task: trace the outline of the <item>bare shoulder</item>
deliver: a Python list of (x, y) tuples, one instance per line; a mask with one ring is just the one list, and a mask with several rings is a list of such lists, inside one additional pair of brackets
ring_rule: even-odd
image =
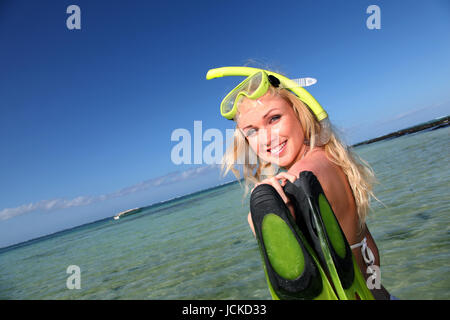
[(343, 227), (344, 231), (354, 228), (357, 224), (356, 206), (354, 202), (354, 197), (346, 176), (340, 167), (329, 160), (324, 150), (320, 148), (313, 151), (302, 160), (293, 165), (288, 172), (297, 176), (298, 177), (302, 171), (312, 171), (319, 181), (324, 191), (327, 198), (331, 205), (336, 216)]
[(290, 168), (288, 172), (297, 176), (303, 171), (310, 171), (314, 173), (324, 188), (324, 185), (334, 180), (336, 180), (339, 176), (339, 167), (334, 164), (328, 159), (324, 150), (320, 148), (317, 148), (309, 153), (305, 158), (295, 164)]

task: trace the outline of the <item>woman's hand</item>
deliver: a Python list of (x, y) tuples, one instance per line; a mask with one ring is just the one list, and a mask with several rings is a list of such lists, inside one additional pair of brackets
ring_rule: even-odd
[(259, 185), (262, 184), (268, 184), (275, 188), (280, 195), (284, 202), (287, 204), (290, 202), (288, 198), (285, 194), (283, 188), (285, 185), (287, 180), (289, 180), (292, 184), (298, 177), (294, 175), (287, 172), (281, 172), (275, 176), (270, 178), (265, 179), (262, 181), (256, 184), (252, 191)]
[[(294, 208), (289, 199), (285, 194), (283, 189), (288, 179), (292, 184), (298, 177), (292, 174), (285, 172), (281, 172), (275, 176), (264, 180), (256, 184), (252, 191), (260, 184), (268, 184), (274, 187), (280, 195), (283, 200), (286, 204), (295, 220)], [(251, 213), (249, 213), (247, 219), (248, 217), (248, 223), (254, 235), (255, 233), (254, 228), (251, 216)]]

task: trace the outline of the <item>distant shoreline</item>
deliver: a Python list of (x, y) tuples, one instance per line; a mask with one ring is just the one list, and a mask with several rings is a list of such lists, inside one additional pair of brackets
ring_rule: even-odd
[[(0, 247), (0, 254), (10, 250), (29, 245), (39, 241), (54, 237), (92, 224), (101, 222), (105, 222), (111, 220), (112, 216), (107, 216), (107, 217), (85, 223), (64, 229), (51, 233), (13, 244), (2, 247)], [(152, 207), (157, 207), (173, 202), (177, 201), (200, 194), (204, 192), (222, 188), (232, 184), (238, 183), (241, 180), (234, 180), (232, 181), (228, 181), (210, 188), (204, 189), (158, 202), (153, 203), (149, 205), (123, 211), (120, 213), (129, 213), (131, 214), (138, 213), (145, 209)]]
[(450, 116), (446, 116), (441, 118), (423, 123), (410, 127), (393, 132), (382, 136), (354, 144), (352, 147), (356, 147), (361, 145), (365, 145), (384, 140), (394, 138), (428, 129), (433, 128), (433, 130), (445, 127), (449, 125)]
[[(365, 145), (384, 140), (396, 138), (404, 135), (422, 131), (431, 128), (434, 130), (445, 127), (450, 126), (450, 116), (446, 116), (438, 119), (433, 120), (400, 130), (375, 138), (354, 144), (350, 147), (356, 147), (361, 145)], [(55, 236), (79, 228), (98, 222), (110, 220), (112, 216), (109, 216), (104, 218), (58, 231), (52, 233), (9, 245), (0, 248), (0, 254), (15, 248), (25, 246), (41, 240)], [(210, 188), (204, 189), (158, 202), (153, 203), (149, 205), (138, 208), (126, 210), (127, 211), (132, 211), (136, 210), (137, 212), (147, 208), (163, 205), (175, 201), (179, 201), (191, 196), (194, 196), (203, 192), (221, 188), (231, 184), (237, 183), (242, 180), (234, 180), (223, 183)]]

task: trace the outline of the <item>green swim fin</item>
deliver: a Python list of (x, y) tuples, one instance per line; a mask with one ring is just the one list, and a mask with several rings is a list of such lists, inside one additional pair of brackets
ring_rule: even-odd
[(263, 262), (266, 277), (273, 300), (286, 299), (301, 299), (338, 300), (317, 258), (298, 228), (289, 210), (276, 190), (268, 184), (263, 184), (256, 187), (251, 195), (250, 202), (251, 215)]
[(346, 238), (317, 178), (312, 172), (303, 171), (300, 176), (292, 185), (288, 180), (284, 188), (286, 195), (290, 198), (294, 205), (296, 214), (296, 222), (297, 226), (302, 232), (306, 236), (307, 240), (316, 253), (321, 264), (324, 269), (329, 275), (338, 296), (342, 300), (354, 299), (373, 300), (374, 298), (367, 286), (363, 276), (356, 262)]

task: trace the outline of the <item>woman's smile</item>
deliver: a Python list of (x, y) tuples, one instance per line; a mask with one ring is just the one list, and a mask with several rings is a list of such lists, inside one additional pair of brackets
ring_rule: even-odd
[(283, 151), (284, 151), (287, 144), (287, 140), (286, 140), (275, 146), (272, 146), (266, 150), (273, 156), (278, 156), (278, 158)]

